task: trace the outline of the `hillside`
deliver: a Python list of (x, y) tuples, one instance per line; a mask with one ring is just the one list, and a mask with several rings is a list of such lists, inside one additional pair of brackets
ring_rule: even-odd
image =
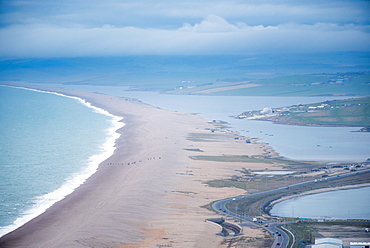
[(361, 98), (355, 98), (344, 100), (339, 100), (327, 101), (315, 104), (301, 105), (297, 105), (281, 108), (267, 108), (260, 111), (248, 111), (236, 116), (236, 118), (245, 119), (255, 119), (272, 121), (279, 124), (298, 125), (323, 126), (344, 126), (367, 127), (362, 130), (364, 131), (368, 130), (370, 126), (370, 97), (365, 97)]
[(331, 74), (327, 73), (303, 75), (294, 75), (275, 77), (255, 80), (228, 82), (221, 82), (216, 84), (212, 84), (188, 87), (184, 86), (178, 87), (175, 90), (167, 91), (167, 93), (176, 94), (188, 94), (238, 96), (333, 96), (338, 95), (345, 96), (366, 95), (370, 94), (370, 74), (362, 72), (349, 72), (345, 73), (337, 73)]

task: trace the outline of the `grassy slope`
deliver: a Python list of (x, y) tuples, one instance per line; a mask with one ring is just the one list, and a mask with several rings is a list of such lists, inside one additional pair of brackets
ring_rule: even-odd
[(329, 109), (317, 110), (312, 112), (298, 113), (292, 113), (288, 116), (283, 117), (276, 122), (282, 123), (286, 122), (287, 123), (293, 121), (290, 119), (294, 119), (302, 123), (317, 125), (327, 125), (350, 126), (370, 126), (370, 97), (366, 97), (362, 98), (343, 100), (341, 100), (326, 102), (333, 107)]
[[(350, 74), (311, 75), (298, 75), (270, 78), (246, 82), (243, 84), (257, 84), (260, 86), (241, 89), (225, 90), (210, 93), (206, 95), (248, 96), (313, 96), (336, 95), (370, 95), (370, 74)], [(169, 93), (178, 94), (196, 94), (204, 88), (200, 87), (173, 91)], [(209, 85), (205, 88), (221, 88), (225, 83), (221, 84), (217, 84)], [(244, 82), (229, 82), (228, 85), (240, 85)]]

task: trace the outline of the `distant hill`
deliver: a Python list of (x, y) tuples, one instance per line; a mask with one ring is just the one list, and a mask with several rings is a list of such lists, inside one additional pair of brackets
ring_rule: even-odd
[(344, 53), (290, 54), (262, 54), (182, 56), (136, 56), (114, 57), (56, 58), (31, 58), (27, 59), (15, 58), (0, 58), (0, 81), (18, 81), (34, 83), (46, 83), (96, 85), (124, 86), (132, 90), (159, 91), (174, 94), (234, 95), (287, 96), (338, 95), (370, 95), (369, 87), (370, 53), (348, 52)]
[(167, 92), (174, 94), (191, 94), (214, 95), (241, 96), (357, 96), (370, 95), (370, 74), (363, 72), (349, 72), (347, 73), (340, 73), (330, 74), (326, 73), (306, 75), (295, 75), (245, 81), (237, 82), (225, 82), (217, 84), (207, 85), (203, 85), (195, 87), (183, 87)]

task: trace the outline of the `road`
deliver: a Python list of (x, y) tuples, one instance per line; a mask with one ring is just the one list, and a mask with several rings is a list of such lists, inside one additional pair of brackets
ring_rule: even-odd
[[(289, 189), (312, 184), (319, 183), (322, 181), (334, 180), (337, 179), (351, 176), (368, 172), (370, 172), (370, 169), (364, 170), (342, 174), (331, 177), (327, 177), (323, 179), (309, 181), (288, 186), (248, 195), (239, 196), (231, 198), (221, 200), (217, 201), (212, 204), (212, 208), (219, 213), (223, 214), (240, 219), (246, 222), (247, 226), (252, 226), (263, 227), (271, 233), (274, 233), (274, 242), (271, 248), (279, 247), (284, 248), (288, 247), (289, 242), (289, 238), (288, 234), (277, 227), (277, 225), (288, 223), (289, 222), (280, 222), (278, 223), (274, 222), (262, 223), (265, 224), (261, 226), (261, 225), (254, 223), (252, 218), (247, 216), (243, 216), (229, 210), (226, 206), (229, 202), (234, 201), (243, 200), (257, 196), (280, 192)], [(264, 226), (266, 223), (269, 226)]]

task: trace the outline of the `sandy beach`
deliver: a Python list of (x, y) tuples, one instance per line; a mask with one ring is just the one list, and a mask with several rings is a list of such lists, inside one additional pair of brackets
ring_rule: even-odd
[[(16, 230), (0, 238), (0, 247), (26, 247), (30, 248), (73, 247), (185, 247), (226, 247), (220, 244), (224, 238), (216, 234), (220, 232), (219, 227), (206, 222), (207, 219), (221, 216), (203, 207), (215, 200), (246, 193), (244, 190), (231, 188), (212, 188), (204, 184), (205, 181), (234, 175), (236, 170), (243, 168), (255, 170), (260, 170), (272, 167), (272, 164), (252, 163), (228, 163), (194, 160), (190, 156), (199, 155), (201, 149), (201, 155), (260, 155), (273, 151), (262, 143), (247, 143), (241, 139), (234, 139), (238, 134), (232, 133), (210, 132), (214, 124), (196, 115), (162, 110), (134, 100), (104, 95), (71, 90), (36, 87), (45, 90), (55, 91), (68, 95), (77, 96), (115, 115), (123, 117), (124, 127), (119, 130), (121, 137), (117, 140), (115, 154), (100, 164), (98, 171), (70, 195), (55, 204), (44, 213)], [(193, 137), (199, 135), (214, 135), (212, 140), (188, 139), (191, 133)], [(265, 234), (258, 229), (249, 229), (247, 235), (261, 237)]]

